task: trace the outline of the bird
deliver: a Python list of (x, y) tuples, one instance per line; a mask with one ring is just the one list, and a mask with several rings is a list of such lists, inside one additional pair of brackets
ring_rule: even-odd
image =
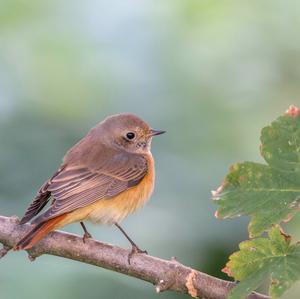
[[(162, 130), (154, 130), (144, 121), (133, 113), (122, 113), (107, 117), (90, 130), (87, 134), (67, 152), (59, 169), (42, 185), (20, 221), (20, 225), (30, 222), (31, 228), (14, 247), (14, 250), (29, 250), (52, 231), (72, 223), (80, 223), (84, 231), (83, 242), (92, 237), (85, 225), (85, 221), (101, 224), (115, 225), (121, 231), (131, 244), (132, 248), (129, 257), (136, 253), (147, 253), (137, 246), (121, 226), (120, 223), (123, 219), (143, 206), (151, 196), (154, 188), (155, 178), (154, 160), (151, 151), (151, 142), (153, 137), (166, 132)], [(48, 208), (42, 212), (48, 203), (52, 199)]]

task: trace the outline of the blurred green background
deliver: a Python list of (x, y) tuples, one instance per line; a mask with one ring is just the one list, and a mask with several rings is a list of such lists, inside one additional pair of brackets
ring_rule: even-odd
[[(123, 225), (137, 243), (153, 255), (164, 258), (175, 256), (183, 263), (219, 277), (227, 277), (220, 272), (230, 253), (237, 249), (238, 243), (247, 238), (247, 218), (221, 221), (214, 218), (215, 205), (210, 199), (210, 191), (217, 188), (232, 163), (245, 160), (262, 161), (259, 154), (259, 139), (260, 129), (285, 111), (291, 103), (300, 105), (300, 35), (300, 4), (296, 1), (255, 1), (171, 0), (160, 1), (140, 0), (41, 1), (35, 0), (0, 0), (0, 214), (21, 216), (38, 188), (58, 167), (65, 152), (93, 126), (108, 115), (120, 112), (132, 112), (138, 114), (155, 128), (164, 129), (169, 133), (153, 141), (153, 152), (156, 161), (157, 181), (154, 195), (145, 208), (125, 220)], [(1, 299), (36, 298), (96, 299), (101, 298), (157, 298), (152, 285), (102, 269), (51, 256), (42, 256), (32, 263), (27, 259), (25, 252), (11, 253), (0, 262), (0, 285)], [(87, 225), (96, 239), (128, 248), (128, 243), (114, 227), (98, 227)], [(289, 224), (287, 230), (300, 240), (299, 218)], [(284, 298), (299, 298), (300, 283), (287, 292)], [(163, 293), (158, 298), (188, 298), (185, 294)], [(66, 230), (82, 234), (79, 225), (70, 225)]]

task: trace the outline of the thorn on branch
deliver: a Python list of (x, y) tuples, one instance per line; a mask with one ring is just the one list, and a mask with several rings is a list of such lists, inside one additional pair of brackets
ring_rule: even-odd
[(173, 256), (172, 256), (170, 260), (172, 260), (170, 261), (176, 264), (181, 265), (183, 264), (179, 262), (177, 257)]
[(28, 259), (32, 262), (36, 260), (36, 258), (37, 258), (41, 255), (43, 254), (37, 250), (34, 249), (36, 248), (33, 248), (27, 251), (28, 255)]
[(36, 257), (28, 253), (28, 258), (31, 262), (35, 261)]

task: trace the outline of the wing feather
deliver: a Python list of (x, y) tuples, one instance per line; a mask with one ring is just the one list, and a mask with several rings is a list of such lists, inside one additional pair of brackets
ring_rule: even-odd
[(82, 165), (70, 166), (66, 165), (62, 171), (52, 178), (47, 187), (47, 191), (53, 196), (54, 200), (50, 208), (34, 220), (33, 223), (39, 223), (77, 209), (91, 204), (101, 199), (108, 199), (138, 184), (146, 174), (148, 169), (147, 161), (144, 156), (125, 152), (121, 152), (102, 163), (101, 167), (97, 167)]
[(51, 193), (52, 192), (49, 192), (48, 188), (51, 183), (52, 179), (56, 176), (62, 171), (64, 167), (62, 165), (55, 174), (42, 185), (38, 191), (34, 199), (27, 209), (25, 213), (25, 214), (20, 221), (20, 225), (28, 222), (38, 214), (47, 204), (50, 199)]

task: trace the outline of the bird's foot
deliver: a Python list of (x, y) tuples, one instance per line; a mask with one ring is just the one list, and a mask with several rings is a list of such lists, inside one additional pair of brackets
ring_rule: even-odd
[(131, 251), (128, 256), (128, 262), (130, 266), (131, 262), (131, 258), (134, 256), (132, 255), (139, 254), (146, 254), (147, 256), (148, 252), (146, 250), (142, 250), (138, 247), (135, 245), (133, 245)]
[(85, 232), (82, 239), (84, 244), (85, 242), (86, 244), (86, 240), (92, 238), (92, 235), (90, 233), (86, 232)]

